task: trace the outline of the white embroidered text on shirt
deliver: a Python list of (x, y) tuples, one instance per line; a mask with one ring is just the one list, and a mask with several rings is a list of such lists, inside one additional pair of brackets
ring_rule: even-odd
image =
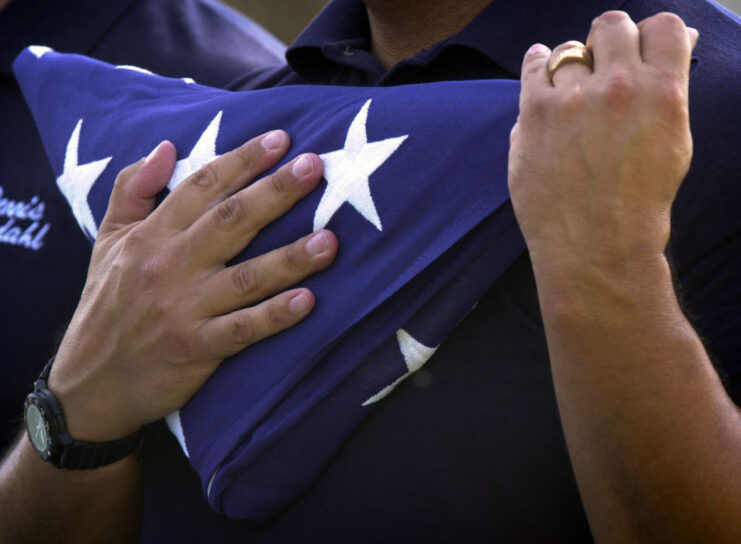
[(4, 197), (4, 189), (0, 185), (0, 243), (27, 248), (36, 251), (43, 247), (45, 237), (50, 228), (50, 223), (42, 224), (45, 211), (45, 203), (36, 196), (27, 201), (20, 200), (16, 201)]

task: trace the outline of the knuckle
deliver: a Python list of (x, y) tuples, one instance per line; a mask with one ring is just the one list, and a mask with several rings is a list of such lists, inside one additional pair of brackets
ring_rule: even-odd
[(250, 313), (242, 312), (234, 316), (232, 323), (231, 332), (232, 340), (235, 344), (244, 345), (249, 345), (256, 341), (256, 326)]
[(153, 287), (169, 280), (173, 266), (173, 259), (167, 255), (167, 252), (146, 258), (141, 264), (139, 269), (142, 283), (144, 287)]
[(166, 245), (153, 240), (147, 229), (142, 225), (138, 225), (129, 232), (123, 242), (120, 255), (134, 270), (143, 287), (150, 288), (163, 284), (171, 283), (173, 275), (184, 259), (178, 248), (178, 244), (173, 241)]
[(688, 115), (687, 96), (684, 87), (680, 82), (673, 78), (667, 78), (659, 84), (655, 86), (656, 100), (658, 108), (662, 116), (672, 119), (685, 119)]
[(230, 226), (245, 219), (247, 215), (247, 212), (243, 203), (238, 194), (234, 194), (223, 201), (215, 208), (215, 212), (212, 216), (216, 227)]
[(248, 261), (247, 261), (232, 268), (232, 281), (235, 288), (240, 295), (247, 295), (255, 291), (259, 283), (258, 273), (257, 268)]
[(210, 353), (214, 355), (218, 354), (212, 349), (211, 342), (209, 341), (206, 324), (206, 321), (202, 321), (196, 325), (192, 336), (192, 340), (194, 349), (198, 349), (206, 353)]
[(194, 349), (197, 333), (180, 329), (174, 326), (170, 326), (166, 332), (167, 343), (172, 360), (179, 361), (183, 361), (191, 359), (194, 353)]
[[(172, 323), (173, 316), (178, 315), (178, 301), (172, 297), (162, 297), (152, 302), (150, 306), (152, 310), (152, 314), (156, 317), (158, 321), (165, 324)], [(173, 336), (175, 328), (168, 331), (168, 336)]]
[(132, 185), (133, 187), (132, 179), (140, 170), (142, 166), (140, 161), (130, 165), (121, 170), (115, 179), (112, 191), (112, 195), (120, 194), (129, 199), (132, 197)]
[(511, 146), (518, 140), (520, 128), (519, 127), (519, 116), (516, 122), (512, 128), (510, 132), (510, 144)]
[(572, 118), (578, 116), (584, 110), (585, 99), (583, 89), (577, 84), (573, 84), (572, 86), (559, 95), (559, 101), (558, 108), (560, 117)]
[(285, 173), (285, 169), (281, 169), (268, 177), (267, 179), (271, 194), (275, 196), (280, 198), (284, 198), (286, 194), (288, 186), (288, 182), (287, 177)]
[(218, 185), (219, 178), (217, 169), (212, 161), (205, 164), (189, 177), (189, 184), (199, 189), (206, 190), (210, 189)]
[(606, 12), (605, 12), (594, 19), (592, 25), (593, 27), (613, 25), (621, 24), (630, 19), (630, 18), (626, 12), (618, 10), (611, 10)]
[(575, 47), (582, 47), (585, 45), (581, 42), (576, 40), (570, 40), (563, 43), (556, 47), (551, 55), (554, 56), (563, 51)]
[(141, 165), (141, 161), (137, 162), (127, 166), (120, 171), (116, 178), (114, 182), (114, 189), (121, 189), (126, 186), (128, 181), (134, 173), (138, 170)]
[(150, 237), (141, 223), (130, 230), (122, 241), (121, 250), (121, 254), (127, 256), (135, 256), (141, 253), (147, 245)]
[(251, 172), (256, 169), (258, 152), (260, 146), (252, 145), (254, 143), (250, 142), (237, 148), (231, 152), (236, 161), (241, 169)]
[(271, 302), (267, 308), (266, 317), (269, 326), (272, 331), (275, 331), (283, 328), (285, 324), (285, 314), (281, 305), (277, 302)]
[(525, 64), (524, 68), (523, 77), (524, 85), (528, 84), (526, 82), (530, 80), (540, 72), (545, 69), (543, 64), (539, 62), (530, 62)]
[(297, 270), (302, 269), (306, 261), (303, 257), (304, 253), (298, 242), (293, 244), (284, 248), (281, 252), (282, 262), (284, 267), (289, 270)]
[(616, 67), (605, 77), (602, 89), (602, 94), (606, 100), (609, 106), (618, 107), (631, 103), (634, 99), (637, 92), (636, 82), (632, 74), (626, 69)]
[(676, 29), (684, 27), (684, 23), (682, 19), (677, 15), (673, 13), (669, 12), (661, 12), (651, 17), (646, 23), (650, 25), (656, 24), (665, 27), (672, 27)]
[(547, 117), (552, 105), (550, 98), (546, 93), (537, 91), (530, 94), (523, 102), (520, 113), (520, 117), (524, 124), (531, 123), (538, 123), (544, 121)]

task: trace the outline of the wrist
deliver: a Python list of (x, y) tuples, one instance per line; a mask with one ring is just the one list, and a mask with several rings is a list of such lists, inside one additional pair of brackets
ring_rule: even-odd
[(92, 394), (72, 389), (66, 390), (50, 386), (50, 390), (56, 397), (64, 413), (65, 421), (68, 432), (74, 439), (91, 442), (98, 442), (118, 440), (134, 433), (144, 425), (133, 424), (121, 419), (120, 414), (106, 403), (105, 392)]
[(575, 318), (593, 319), (607, 309), (622, 310), (609, 312), (611, 316), (630, 315), (635, 309), (648, 307), (666, 307), (667, 302), (673, 302), (677, 307), (670, 265), (663, 253), (649, 253), (617, 258), (598, 256), (591, 258), (578, 258), (573, 255), (536, 255), (532, 257), (533, 269), (543, 313), (556, 314), (560, 319)]
[(28, 439), (40, 457), (58, 468), (67, 469), (94, 469), (114, 463), (134, 453), (139, 452), (145, 443), (149, 434), (149, 426), (143, 427), (135, 432), (114, 440), (81, 440), (71, 435), (66, 420), (65, 414), (58, 399), (48, 386), (53, 359), (47, 364), (34, 384), (33, 390), (27, 397), (24, 408), (24, 417)]
[(117, 388), (112, 384), (96, 379), (94, 375), (87, 375), (82, 372), (75, 372), (73, 367), (67, 363), (61, 349), (47, 381), (48, 388), (57, 399), (64, 414), (66, 427), (70, 435), (77, 440), (96, 442), (117, 440), (130, 435), (139, 430), (143, 425), (128, 419), (129, 411), (119, 402), (119, 396), (116, 392)]

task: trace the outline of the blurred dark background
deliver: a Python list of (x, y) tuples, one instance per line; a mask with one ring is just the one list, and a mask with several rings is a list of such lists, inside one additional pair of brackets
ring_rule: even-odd
[(228, 4), (248, 15), (270, 31), (286, 44), (290, 43), (329, 0), (223, 0)]
[[(248, 15), (269, 30), (288, 45), (329, 0), (224, 0), (229, 4)], [(741, 0), (724, 0), (720, 2), (738, 13), (741, 13)]]

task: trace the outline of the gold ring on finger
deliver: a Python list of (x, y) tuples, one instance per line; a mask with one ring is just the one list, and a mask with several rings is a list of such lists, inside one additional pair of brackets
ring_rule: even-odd
[(554, 74), (559, 68), (565, 64), (575, 62), (580, 63), (593, 70), (593, 57), (585, 45), (575, 45), (564, 49), (554, 56), (549, 60), (548, 69), (551, 82), (553, 82), (553, 78)]

